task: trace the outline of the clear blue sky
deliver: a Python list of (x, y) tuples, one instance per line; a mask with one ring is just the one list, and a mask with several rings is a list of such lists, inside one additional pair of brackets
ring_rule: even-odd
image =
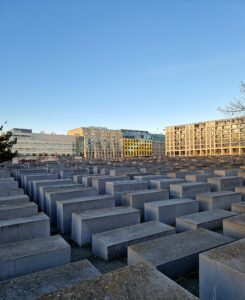
[(226, 104), (239, 94), (239, 82), (245, 78), (245, 1), (241, 0), (73, 0), (0, 0), (0, 123), (8, 119), (8, 127), (31, 128), (35, 131), (42, 131), (63, 133), (72, 128), (91, 125), (113, 128), (127, 128), (160, 131), (166, 126), (181, 123), (187, 123), (224, 117), (216, 108)]

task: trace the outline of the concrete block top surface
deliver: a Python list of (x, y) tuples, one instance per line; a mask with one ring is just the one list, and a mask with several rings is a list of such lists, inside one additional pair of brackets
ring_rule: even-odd
[(160, 182), (172, 184), (173, 183), (182, 183), (187, 181), (184, 179), (166, 178), (164, 179), (156, 179), (150, 181), (153, 182)]
[(234, 239), (222, 235), (208, 230), (201, 228), (200, 229), (188, 231), (173, 235), (171, 235), (161, 238), (129, 246), (130, 249), (134, 251), (143, 258), (154, 266), (172, 261), (190, 255), (199, 253), (205, 251), (223, 244), (228, 243), (234, 241)]
[(197, 203), (197, 201), (195, 200), (190, 199), (186, 198), (178, 198), (174, 199), (166, 200), (152, 201), (154, 202), (145, 203), (146, 206), (157, 206), (155, 207), (162, 206), (168, 206), (181, 204), (190, 203), (192, 202)]
[(224, 210), (218, 209), (213, 209), (215, 210), (211, 210), (195, 213), (179, 217), (175, 218), (177, 219), (181, 219), (194, 224), (200, 224), (204, 222), (208, 222), (210, 221), (219, 219), (232, 217), (237, 215), (237, 213), (232, 212)]
[(236, 270), (237, 272), (245, 274), (245, 238), (219, 247), (202, 253), (201, 256), (208, 258), (208, 259), (226, 266), (231, 269)]
[(53, 236), (52, 236), (44, 238), (40, 238), (22, 241), (19, 242), (2, 245), (0, 247), (0, 262), (7, 261), (13, 259), (17, 257), (23, 257), (36, 254), (41, 253), (48, 251), (54, 251), (58, 249), (65, 248), (70, 248), (70, 246), (61, 236), (57, 235)]
[(69, 287), (75, 284), (98, 276), (101, 273), (87, 260), (85, 259), (80, 261), (55, 267), (41, 271), (4, 281), (0, 283), (0, 299), (6, 299), (17, 300), (24, 299), (33, 300), (45, 294), (53, 292), (62, 288)]
[(69, 198), (69, 200), (63, 200), (59, 201), (59, 205), (68, 205), (72, 203), (78, 203), (83, 202), (96, 201), (106, 199), (114, 199), (114, 196), (108, 195), (95, 195), (93, 196), (87, 196), (83, 197)]
[(134, 239), (144, 237), (147, 235), (155, 234), (160, 232), (174, 230), (174, 227), (164, 224), (165, 223), (150, 221), (152, 222), (143, 223), (124, 227), (104, 232), (96, 234), (93, 234), (93, 237), (98, 238), (104, 243), (108, 246), (120, 243), (126, 242), (131, 239)]
[(171, 184), (172, 187), (172, 185), (176, 186), (185, 187), (185, 188), (192, 187), (207, 186), (209, 186), (209, 184), (204, 182), (182, 182), (184, 183), (179, 183)]
[(26, 223), (31, 222), (47, 220), (49, 220), (49, 217), (45, 214), (41, 212), (39, 213), (34, 215), (30, 217), (23, 217), (12, 219), (4, 220), (0, 221), (0, 229), (1, 227), (17, 225)]
[(123, 193), (126, 195), (134, 195), (149, 194), (147, 195), (152, 194), (157, 194), (165, 191), (167, 191), (163, 189), (159, 190), (155, 189), (152, 189), (148, 190), (137, 190)]
[(0, 197), (0, 201), (5, 201), (10, 200), (11, 202), (11, 200), (26, 199), (28, 201), (29, 201), (29, 197), (28, 196), (23, 194), (18, 194), (20, 195), (6, 196)]
[(204, 197), (210, 197), (208, 198), (212, 197), (210, 198), (215, 197), (230, 196), (236, 195), (240, 195), (239, 192), (225, 191), (219, 191), (215, 192), (211, 192), (203, 193), (196, 194)]
[(147, 185), (147, 181), (139, 180), (125, 180), (121, 181), (117, 181), (109, 182), (111, 181), (106, 182), (106, 185), (123, 185), (127, 184), (127, 185), (131, 184), (132, 186), (133, 184), (146, 183)]
[(113, 300), (115, 299), (120, 300), (131, 299), (158, 300), (162, 299), (175, 300), (193, 300), (197, 298), (186, 290), (177, 284), (169, 278), (153, 268), (143, 263), (141, 263), (136, 265), (127, 267), (111, 272), (105, 274), (94, 279), (89, 280), (83, 283), (77, 284), (72, 287), (64, 289), (56, 293), (52, 293), (41, 298), (43, 300), (53, 299), (51, 300), (62, 299), (66, 300), (71, 299), (102, 299)]
[(100, 209), (86, 211), (82, 212), (72, 213), (78, 215), (83, 219), (90, 219), (108, 216), (112, 215), (116, 215), (132, 213), (140, 213), (139, 210), (133, 208), (127, 207), (114, 207), (110, 208)]
[(46, 192), (50, 195), (57, 194), (63, 194), (71, 192), (83, 191), (94, 190), (96, 191), (96, 189), (91, 187), (84, 187), (80, 185), (76, 186), (78, 187), (67, 187), (67, 189), (60, 189), (57, 187), (58, 188), (49, 192)]
[(242, 177), (236, 176), (224, 176), (220, 177), (216, 177), (208, 178), (208, 182), (218, 182), (223, 180), (227, 180), (236, 179), (238, 178), (242, 180)]

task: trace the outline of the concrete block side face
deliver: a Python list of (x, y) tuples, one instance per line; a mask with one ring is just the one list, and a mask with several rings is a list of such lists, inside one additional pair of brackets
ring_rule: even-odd
[(226, 236), (228, 236), (235, 239), (240, 239), (245, 238), (245, 224), (240, 224), (236, 222), (232, 222), (231, 220), (228, 220), (233, 218), (228, 218), (223, 220), (223, 234)]
[(81, 245), (82, 228), (80, 217), (75, 213), (73, 213), (72, 216), (72, 229), (71, 234), (72, 240), (78, 244), (80, 247)]
[(114, 215), (85, 220), (81, 219), (77, 222), (81, 224), (81, 235), (80, 240), (81, 238), (80, 246), (88, 244), (92, 242), (92, 234), (97, 233), (103, 232), (115, 229), (122, 227), (139, 224), (140, 222), (140, 213), (138, 212), (134, 212), (125, 214), (118, 215)]
[[(103, 258), (101, 255), (100, 257), (108, 261), (114, 259), (114, 258), (123, 257), (127, 255), (127, 250), (130, 245), (132, 245), (143, 242), (155, 239), (166, 236), (171, 234), (175, 234), (175, 230), (173, 227), (173, 229), (166, 231), (151, 234), (144, 237), (137, 238), (123, 242), (116, 244), (110, 246), (104, 245), (102, 241), (100, 243), (100, 248), (101, 246), (104, 250), (100, 252), (104, 254)], [(99, 240), (99, 236), (98, 235), (97, 240)], [(94, 240), (93, 238), (93, 242), (94, 244)]]
[(4, 280), (18, 276), (24, 275), (60, 265), (62, 265), (70, 262), (71, 252), (70, 248), (68, 245), (67, 247), (63, 247), (59, 249), (53, 250), (26, 256), (17, 257), (11, 260), (0, 262), (0, 280)]
[(84, 201), (79, 202), (75, 203), (65, 203), (61, 203), (57, 200), (57, 221), (58, 229), (59, 231), (60, 229), (63, 234), (71, 232), (72, 214), (74, 212), (78, 211), (80, 212), (90, 210), (107, 208), (111, 208), (115, 206), (115, 201), (114, 197), (110, 197), (108, 196), (107, 198)]
[(199, 254), (199, 295), (201, 300), (220, 299), (228, 300), (232, 299), (243, 300), (245, 297), (245, 284), (244, 286), (245, 276), (243, 272), (243, 274), (236, 272), (230, 268), (229, 268), (218, 262), (210, 259), (204, 254)]
[(10, 209), (3, 210), (1, 211), (0, 209), (0, 221), (5, 220), (24, 217), (30, 217), (38, 213), (38, 209), (37, 205), (34, 205), (34, 204), (30, 206), (25, 206), (25, 205), (14, 208), (16, 209), (11, 209), (11, 207), (9, 207)]
[(26, 223), (17, 223), (13, 225), (1, 227), (0, 230), (0, 245), (11, 243), (38, 238), (47, 237), (50, 235), (50, 225), (48, 217), (47, 219), (43, 220), (34, 221)]
[(157, 206), (149, 205), (146, 203), (144, 206), (144, 218), (146, 222), (151, 221), (160, 221), (159, 218), (159, 210)]

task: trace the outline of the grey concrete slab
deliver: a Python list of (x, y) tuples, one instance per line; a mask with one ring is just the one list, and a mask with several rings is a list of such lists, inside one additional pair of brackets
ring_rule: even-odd
[(72, 179), (54, 179), (50, 180), (40, 180), (34, 181), (32, 182), (33, 188), (33, 198), (34, 202), (36, 202), (40, 207), (42, 211), (43, 209), (40, 202), (40, 206), (39, 203), (39, 187), (44, 186), (62, 185), (69, 184), (73, 184), (73, 183)]
[(245, 201), (245, 186), (240, 186), (242, 187), (237, 187), (235, 188), (235, 192), (240, 193), (242, 198), (240, 199), (243, 201)]
[(11, 205), (25, 203), (29, 202), (29, 197), (26, 195), (13, 195), (15, 196), (10, 196), (0, 197), (0, 205)]
[(17, 190), (19, 188), (18, 183), (17, 181), (0, 181), (0, 191), (3, 190)]
[(71, 299), (88, 299), (92, 300), (94, 299), (123, 300), (128, 299), (132, 300), (136, 299), (153, 300), (167, 299), (170, 300), (193, 300), (197, 298), (170, 279), (146, 264), (139, 264), (137, 265), (123, 268), (113, 272), (108, 273), (98, 277), (76, 285), (70, 288), (43, 296), (41, 299), (46, 300), (50, 299), (55, 300), (62, 299), (66, 300)]
[[(39, 205), (42, 211), (46, 212), (47, 211), (46, 204), (46, 199), (47, 193), (60, 190), (61, 191), (70, 189), (72, 190), (76, 189), (78, 190), (82, 190), (84, 187), (82, 185), (71, 183), (65, 184), (67, 183), (58, 182), (53, 185), (44, 186), (40, 186), (39, 189)], [(68, 180), (70, 180), (69, 178)]]
[(61, 237), (56, 235), (43, 238), (36, 239), (32, 239), (0, 246), (0, 280), (5, 280), (11, 278), (54, 267), (60, 265), (65, 264), (70, 262), (70, 247), (68, 243)]
[(106, 182), (106, 193), (114, 196), (115, 197), (116, 205), (117, 206), (123, 205), (122, 204), (122, 195), (123, 193), (137, 190), (147, 190), (148, 188), (148, 183), (147, 181), (135, 180), (126, 180), (124, 181)]
[(216, 248), (200, 254), (199, 259), (199, 289), (200, 299), (204, 300), (217, 299), (229, 300), (232, 299), (241, 300), (245, 299), (245, 239), (243, 239), (238, 241)]
[(243, 179), (242, 177), (232, 176), (226, 176), (222, 177), (208, 178), (208, 183), (212, 184), (211, 185), (211, 190), (212, 192), (221, 191), (235, 191), (235, 188), (243, 185)]
[(46, 237), (50, 235), (50, 226), (49, 219), (44, 213), (40, 213), (29, 217), (17, 218), (8, 220), (4, 220), (0, 221), (0, 245), (10, 243), (14, 243), (20, 241), (37, 238)]
[(211, 231), (201, 228), (196, 230), (186, 231), (175, 235), (171, 235), (161, 238), (137, 244), (128, 247), (128, 264), (130, 265), (142, 262), (146, 262), (171, 278), (191, 272), (198, 269), (198, 255), (203, 252), (208, 250), (228, 243), (234, 241), (233, 239)]
[(88, 260), (84, 259), (84, 260), (55, 267), (41, 271), (11, 279), (4, 281), (0, 283), (0, 299), (4, 299), (19, 300), (23, 299), (28, 300), (35, 300), (40, 297), (48, 293), (54, 292), (64, 288), (70, 287), (77, 283), (80, 283), (92, 278), (94, 278), (100, 275), (100, 273)]
[(214, 174), (221, 176), (237, 176), (237, 175), (240, 170), (241, 169), (237, 168), (235, 169), (226, 169), (214, 170)]
[(168, 172), (167, 175), (168, 177), (173, 178), (185, 179), (186, 174), (187, 175), (192, 175), (196, 173), (192, 171), (177, 171), (175, 172)]
[(167, 176), (165, 175), (137, 175), (139, 176), (134, 176), (135, 181), (136, 180), (140, 180), (147, 181), (148, 183), (148, 188), (152, 188), (151, 185), (151, 180), (167, 179)]
[(191, 175), (186, 175), (185, 178), (187, 181), (192, 182), (207, 182), (209, 177), (210, 178), (216, 177), (212, 174), (193, 174)]
[(243, 213), (245, 213), (245, 201), (241, 202), (240, 202), (232, 204), (231, 209), (232, 212)]
[(24, 194), (24, 190), (19, 188), (17, 189), (12, 189), (0, 190), (0, 198), (3, 197), (13, 196), (18, 195), (22, 195)]
[(212, 191), (211, 190), (211, 188), (209, 184), (208, 183), (196, 182), (193, 182), (189, 183), (184, 183), (174, 184), (170, 184), (170, 197), (173, 198), (185, 198), (196, 199), (196, 194), (208, 192)]
[(237, 215), (237, 213), (226, 211), (227, 210), (213, 209), (215, 210), (210, 210), (196, 213), (183, 216), (179, 217), (176, 218), (176, 230), (177, 232), (181, 232), (189, 230), (194, 230), (198, 228), (205, 228), (211, 230), (222, 228), (223, 223), (223, 219), (231, 217)]
[(86, 187), (92, 187), (92, 182), (93, 178), (98, 178), (101, 176), (95, 175), (90, 175), (88, 176), (83, 176), (82, 179), (82, 184)]
[(28, 176), (27, 183), (27, 193), (34, 201), (34, 192), (35, 194), (34, 187), (34, 183), (39, 180), (54, 180), (58, 179), (58, 175), (56, 174), (41, 174), (43, 175), (38, 175)]
[(38, 208), (36, 204), (32, 202), (27, 202), (16, 204), (1, 204), (1, 200), (0, 202), (0, 221), (5, 220), (7, 220), (17, 218), (30, 217), (38, 213)]
[(135, 209), (127, 207), (116, 207), (112, 208), (93, 210), (87, 211), (79, 213), (72, 213), (72, 240), (80, 246), (91, 243), (92, 239), (92, 234), (106, 231), (122, 227), (138, 224), (140, 223), (140, 212)]
[(176, 217), (185, 215), (198, 212), (199, 210), (199, 205), (197, 201), (185, 198), (176, 198), (176, 199), (157, 201), (146, 203), (144, 204), (145, 218), (146, 221), (159, 221), (169, 225), (171, 225), (175, 224), (175, 221)]
[(127, 255), (127, 247), (134, 244), (158, 238), (169, 235), (175, 233), (175, 228), (167, 225), (160, 222), (148, 222), (146, 223), (138, 224), (112, 230), (92, 235), (92, 251), (94, 255), (100, 257), (105, 260), (110, 260), (114, 258), (125, 256)]
[(91, 196), (87, 197), (77, 198), (66, 200), (57, 201), (56, 206), (57, 204), (57, 228), (58, 232), (63, 233), (63, 234), (71, 232), (72, 213), (75, 212), (80, 212), (88, 210), (99, 209), (114, 207), (115, 205), (115, 199), (113, 196), (107, 195), (94, 195), (96, 196)]
[(151, 188), (154, 189), (168, 189), (169, 191), (170, 184), (172, 184), (183, 183), (187, 181), (184, 179), (180, 179), (170, 178), (168, 179), (152, 180), (150, 182)]
[(92, 188), (84, 188), (77, 190), (76, 188), (74, 189), (58, 190), (46, 193), (46, 212), (50, 219), (51, 224), (54, 225), (56, 224), (57, 210), (57, 201), (66, 200), (80, 197), (84, 197), (97, 195), (97, 193), (96, 189)]
[(234, 203), (240, 202), (241, 201), (241, 197), (240, 193), (228, 191), (218, 191), (220, 192), (215, 192), (198, 194), (196, 195), (196, 199), (199, 203), (199, 207), (200, 211), (210, 210), (214, 209), (218, 209), (231, 210), (231, 205)]
[(104, 176), (102, 177), (96, 177), (92, 178), (92, 187), (95, 187), (97, 190), (98, 194), (105, 194), (106, 192), (106, 182), (120, 181), (127, 180), (128, 180), (128, 177), (124, 176)]
[(245, 213), (234, 216), (223, 220), (223, 231), (224, 235), (231, 237), (235, 239), (240, 239), (245, 238)]
[(141, 220), (144, 220), (144, 204), (150, 202), (169, 199), (169, 191), (167, 190), (156, 190), (150, 189), (152, 190), (144, 190), (134, 191), (122, 194), (122, 205), (125, 206), (129, 206), (131, 207), (139, 210), (141, 215)]

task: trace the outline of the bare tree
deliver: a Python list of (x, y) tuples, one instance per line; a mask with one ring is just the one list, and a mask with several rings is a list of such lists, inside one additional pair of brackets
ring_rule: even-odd
[(245, 115), (245, 82), (243, 81), (241, 81), (240, 86), (240, 96), (237, 100), (235, 97), (234, 101), (230, 102), (230, 104), (224, 107), (219, 107), (218, 110), (228, 116), (233, 116), (238, 115), (242, 116)]

